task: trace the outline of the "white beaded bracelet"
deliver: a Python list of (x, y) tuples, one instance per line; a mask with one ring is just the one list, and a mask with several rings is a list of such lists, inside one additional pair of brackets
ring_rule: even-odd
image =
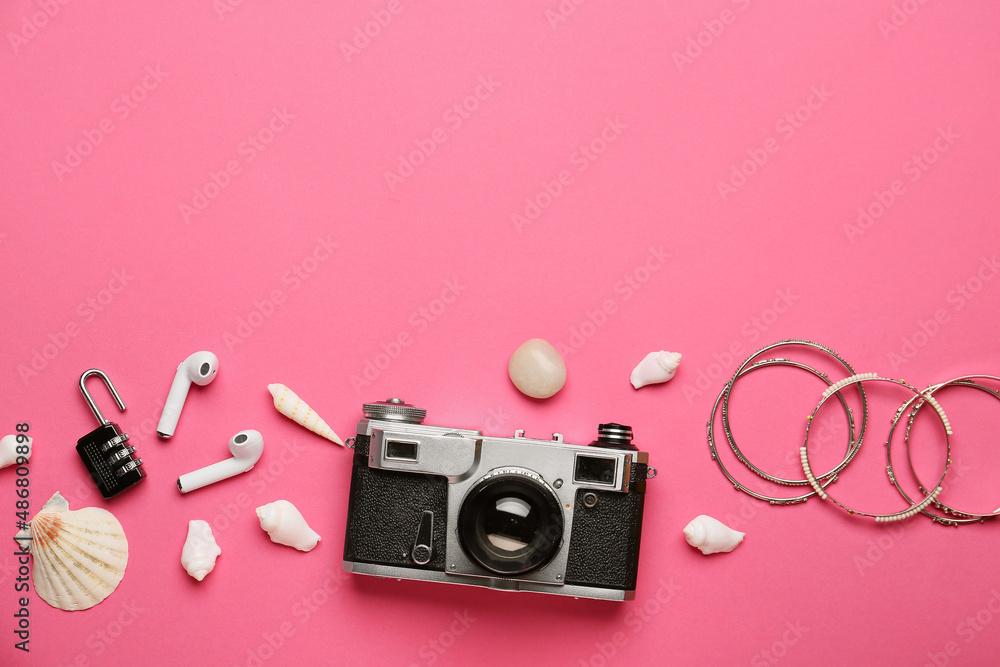
[[(916, 414), (924, 403), (923, 396), (929, 396), (948, 386), (974, 388), (985, 392), (1000, 400), (1000, 392), (975, 381), (980, 378), (1000, 383), (1000, 377), (989, 375), (966, 375), (941, 383), (930, 386), (921, 393), (912, 397), (898, 409), (892, 421), (892, 426), (886, 443), (887, 473), (890, 480), (906, 501), (913, 503), (913, 500), (902, 487), (893, 467), (892, 454), (892, 442), (897, 423), (905, 412), (912, 405), (907, 421), (904, 437), (909, 468), (921, 492), (927, 493), (926, 487), (921, 480), (913, 462), (910, 443), (910, 434)], [(944, 514), (933, 513), (927, 505), (920, 511), (934, 521), (944, 525), (957, 526), (962, 524), (977, 523), (1000, 516), (1000, 509), (993, 512), (984, 514), (968, 512), (954, 508), (935, 497), (932, 505)]]
[[(925, 510), (929, 504), (935, 501), (941, 490), (942, 483), (951, 463), (951, 447), (950, 438), (952, 431), (950, 423), (942, 408), (927, 390), (921, 391), (902, 380), (882, 377), (875, 373), (861, 373), (841, 380), (831, 385), (824, 393), (819, 403), (807, 420), (805, 437), (800, 450), (800, 458), (804, 473), (815, 492), (823, 499), (829, 501), (845, 510), (849, 514), (874, 518), (878, 522), (893, 522), (907, 519)], [(810, 430), (815, 417), (830, 396), (837, 394), (845, 387), (871, 381), (887, 382), (910, 389), (921, 399), (934, 408), (940, 419), (945, 430), (946, 454), (945, 464), (940, 478), (934, 489), (918, 502), (911, 502), (910, 506), (903, 510), (887, 514), (879, 514), (861, 511), (851, 508), (829, 495), (813, 474), (808, 456), (808, 444)]]

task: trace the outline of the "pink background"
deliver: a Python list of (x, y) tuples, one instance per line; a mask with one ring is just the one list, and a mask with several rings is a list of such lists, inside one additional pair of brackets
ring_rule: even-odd
[[(722, 383), (751, 350), (788, 336), (817, 339), (839, 351), (859, 370), (901, 376), (920, 386), (968, 373), (998, 373), (997, 174), (1000, 56), (997, 6), (991, 2), (709, 3), (427, 3), (402, 0), (344, 3), (260, 2), (96, 3), (12, 0), (0, 8), (0, 165), (0, 303), (4, 318), (2, 432), (28, 421), (37, 446), (30, 467), (32, 513), (57, 489), (76, 507), (111, 509), (127, 530), (131, 561), (118, 591), (93, 610), (66, 614), (31, 598), (31, 654), (13, 650), (16, 562), (10, 548), (0, 558), (0, 664), (586, 664), (987, 664), (1000, 650), (1000, 544), (994, 524), (947, 528), (923, 518), (886, 529), (820, 502), (776, 508), (736, 492), (709, 459), (704, 424)], [(358, 577), (340, 572), (351, 455), (276, 414), (264, 386), (286, 383), (348, 438), (366, 401), (399, 395), (428, 409), (428, 423), (590, 441), (600, 421), (628, 422), (661, 475), (649, 485), (636, 601), (622, 604)], [(796, 476), (795, 451), (823, 384), (799, 371), (760, 370), (734, 390), (733, 427), (755, 463)], [(129, 407), (120, 414), (97, 381), (91, 386), (99, 406), (133, 436), (150, 478), (111, 502), (101, 499), (73, 448), (96, 425), (75, 384), (91, 366), (107, 371)], [(969, 389), (940, 397), (954, 424), (958, 475), (945, 496), (987, 512), (998, 506), (997, 400)], [(862, 509), (887, 512), (906, 507), (885, 480), (882, 440), (906, 392), (873, 388), (869, 443), (831, 493)], [(532, 336), (567, 349), (568, 383), (550, 402), (526, 400), (505, 377), (508, 355)], [(174, 440), (158, 441), (154, 426), (178, 361), (200, 348), (216, 351), (222, 368), (214, 385), (192, 391)], [(227, 439), (245, 427), (265, 434), (265, 457), (250, 473), (182, 497), (175, 477), (225, 457)], [(306, 554), (270, 543), (252, 510), (279, 497), (294, 501), (324, 541)], [(198, 584), (178, 564), (189, 518), (210, 520), (223, 551), (215, 572)], [(737, 552), (707, 558), (683, 543), (682, 526), (704, 512), (748, 533)], [(685, 358), (674, 381), (635, 392), (627, 381), (633, 364), (656, 348), (681, 351)], [(844, 411), (831, 404), (829, 449), (816, 442), (817, 468), (841, 454)], [(0, 470), (0, 522), (14, 532), (14, 470)], [(918, 460), (934, 475), (941, 460), (929, 420)], [(733, 469), (749, 486), (768, 488), (744, 468)]]

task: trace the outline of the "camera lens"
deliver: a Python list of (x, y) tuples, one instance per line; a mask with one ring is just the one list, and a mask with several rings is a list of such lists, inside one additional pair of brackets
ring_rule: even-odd
[(548, 563), (558, 550), (563, 532), (563, 516), (558, 500), (537, 475), (513, 468), (494, 472), (480, 480), (467, 495), (460, 510), (458, 528), (461, 545), (471, 559), (490, 572), (507, 576), (528, 573)]

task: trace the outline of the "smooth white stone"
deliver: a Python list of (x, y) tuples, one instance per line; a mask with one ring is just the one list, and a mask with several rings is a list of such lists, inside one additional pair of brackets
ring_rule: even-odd
[(549, 398), (561, 390), (566, 381), (567, 375), (565, 363), (553, 345), (543, 339), (535, 338), (524, 343), (511, 355), (508, 366), (510, 379), (519, 391), (532, 398)]

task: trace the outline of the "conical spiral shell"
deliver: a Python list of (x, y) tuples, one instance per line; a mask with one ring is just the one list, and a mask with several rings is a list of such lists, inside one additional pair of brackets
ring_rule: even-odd
[(268, 390), (272, 395), (275, 408), (282, 414), (311, 431), (335, 443), (344, 446), (343, 442), (326, 422), (321, 418), (303, 401), (285, 385), (278, 383), (267, 384)]
[(28, 528), (21, 531), (16, 538), (22, 545), (27, 542), (33, 561), (32, 578), (35, 589), (41, 598), (53, 607), (70, 611), (88, 609), (106, 599), (118, 586), (124, 575), (128, 559), (128, 544), (122, 526), (108, 510), (93, 507), (70, 511), (66, 500), (57, 492), (31, 520)]

